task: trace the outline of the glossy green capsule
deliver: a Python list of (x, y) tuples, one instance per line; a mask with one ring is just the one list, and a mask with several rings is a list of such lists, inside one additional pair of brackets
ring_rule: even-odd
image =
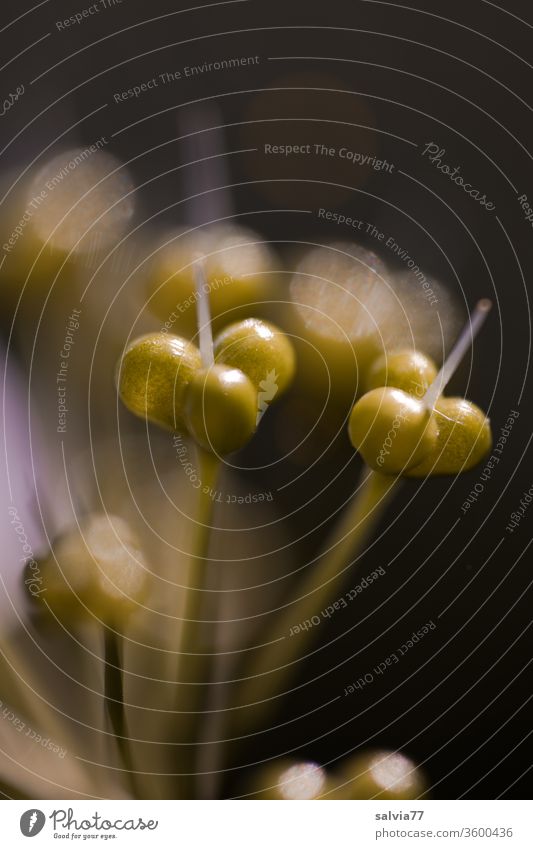
[(189, 341), (166, 333), (160, 332), (145, 335), (133, 341), (125, 351), (117, 370), (117, 386), (122, 401), (129, 410), (141, 418), (145, 418), (167, 429), (182, 431), (186, 431), (183, 415), (183, 405), (185, 392), (193, 377), (202, 365), (201, 355), (197, 347)]
[(348, 427), (349, 437), (353, 446), (358, 450), (369, 467), (387, 474), (398, 474), (406, 469), (417, 465), (434, 450), (437, 443), (438, 429), (434, 418), (423, 402), (415, 398), (402, 390), (391, 387), (380, 387), (365, 394), (354, 406), (350, 416)]
[(237, 368), (245, 372), (255, 386), (258, 392), (266, 392), (271, 394), (269, 401), (280, 396), (289, 386), (293, 378), (295, 370), (295, 356), (292, 344), (287, 336), (281, 329), (270, 323), (256, 318), (250, 318), (227, 326), (214, 340), (215, 360)]
[(368, 372), (365, 382), (366, 391), (383, 386), (391, 386), (401, 389), (417, 398), (422, 398), (437, 375), (437, 368), (432, 359), (421, 352), (416, 350), (404, 350), (382, 355), (374, 361)]
[(257, 407), (257, 393), (253, 384), (243, 371), (227, 365), (216, 364), (210, 368), (199, 370), (194, 376), (187, 388), (184, 398), (184, 418), (188, 431), (202, 447), (218, 455), (228, 454), (241, 448), (248, 443), (256, 429)]
[(458, 474), (474, 467), (488, 455), (492, 446), (492, 435), (490, 421), (479, 407), (466, 399), (440, 397), (435, 404), (434, 417), (438, 431), (438, 438), (432, 449), (419, 464), (406, 470), (407, 476), (416, 478), (432, 475)]
[(347, 798), (365, 800), (375, 799), (388, 800), (405, 800), (418, 798), (427, 790), (427, 783), (425, 777), (413, 761), (401, 753), (385, 751), (364, 752), (354, 757), (341, 770), (348, 780), (347, 789)]

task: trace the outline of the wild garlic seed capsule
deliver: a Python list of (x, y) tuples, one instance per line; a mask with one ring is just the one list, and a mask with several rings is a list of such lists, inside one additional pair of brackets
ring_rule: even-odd
[(293, 378), (295, 370), (295, 357), (292, 345), (288, 337), (281, 329), (270, 323), (256, 318), (249, 319), (229, 325), (214, 340), (215, 360), (242, 370), (250, 379), (258, 391), (272, 390), (272, 398), (277, 397), (287, 389)]
[[(301, 260), (290, 283), (290, 297), (294, 308), (289, 313), (292, 317), (299, 356), (301, 379), (306, 381), (310, 392), (322, 395), (327, 394), (343, 403), (351, 403), (355, 393), (359, 396), (366, 388), (366, 375), (376, 358), (384, 352), (407, 349), (412, 346), (437, 357), (447, 350), (456, 333), (459, 318), (454, 299), (434, 280), (429, 281), (418, 268), (418, 274), (398, 275), (386, 266), (381, 258), (362, 246), (348, 242), (336, 242), (326, 246), (313, 248)], [(428, 290), (422, 287), (419, 277), (431, 287), (431, 301), (426, 297)], [(438, 302), (438, 311), (433, 305)]]
[(49, 251), (84, 253), (95, 253), (117, 243), (129, 226), (135, 210), (134, 185), (127, 169), (112, 155), (99, 149), (88, 156), (88, 148), (75, 148), (58, 154), (37, 171), (29, 187), (31, 210), (30, 230), (35, 237)]
[(268, 300), (273, 291), (274, 277), (272, 271), (274, 264), (272, 253), (257, 234), (244, 228), (231, 225), (216, 225), (205, 229), (192, 231), (178, 230), (166, 234), (155, 253), (148, 276), (148, 292), (150, 309), (163, 321), (171, 321), (174, 328), (180, 333), (192, 337), (196, 331), (195, 286), (194, 267), (197, 256), (202, 256), (205, 262), (206, 284), (209, 294), (213, 326), (216, 330), (250, 312), (247, 305)]
[(39, 564), (46, 592), (42, 596), (59, 615), (87, 616), (91, 614), (106, 622), (116, 622), (133, 612), (144, 601), (149, 576), (139, 544), (129, 524), (121, 518), (110, 514), (94, 514), (77, 528), (64, 534), (54, 546), (53, 553)]
[(135, 414), (170, 430), (186, 431), (183, 415), (183, 402), (186, 389), (195, 374), (201, 367), (202, 363), (200, 353), (197, 347), (189, 341), (173, 335), (160, 332), (145, 335), (133, 341), (126, 350), (119, 364), (117, 374), (117, 385), (120, 396), (126, 407)]
[(429, 474), (433, 475), (458, 474), (475, 466), (487, 456), (492, 446), (492, 436), (490, 422), (481, 409), (471, 402), (461, 398), (452, 398), (440, 397), (435, 404), (434, 417), (438, 430), (437, 440), (431, 452), (416, 466), (408, 469), (406, 473), (411, 477), (424, 477)]
[(353, 446), (358, 450), (369, 467), (387, 474), (397, 474), (420, 463), (433, 450), (438, 438), (438, 429), (434, 418), (423, 402), (413, 397), (402, 390), (390, 387), (380, 387), (365, 394), (355, 405), (350, 416), (348, 428), (349, 436)]
[(297, 346), (301, 377), (312, 394), (326, 395), (343, 403), (350, 403), (369, 365), (383, 351), (380, 336), (381, 319), (388, 315), (396, 316), (397, 306), (389, 281), (389, 274), (385, 265), (375, 253), (351, 242), (336, 242), (327, 246), (313, 248), (302, 257), (291, 280), (289, 290), (292, 307), (289, 312)]
[(202, 447), (216, 454), (227, 454), (242, 448), (251, 438), (256, 429), (257, 406), (257, 393), (253, 384), (244, 372), (230, 366), (217, 364), (208, 369), (202, 369), (195, 374), (186, 391), (184, 401), (184, 419), (189, 432)]
[(422, 398), (437, 375), (437, 368), (433, 360), (421, 352), (413, 349), (400, 351), (384, 354), (375, 360), (370, 368), (365, 381), (366, 391), (383, 386), (390, 386), (401, 389), (417, 398)]
[(420, 770), (414, 762), (399, 752), (376, 751), (363, 753), (354, 757), (343, 767), (342, 771), (349, 780), (347, 796), (351, 799), (381, 799), (388, 800), (417, 799), (426, 789), (426, 781)]

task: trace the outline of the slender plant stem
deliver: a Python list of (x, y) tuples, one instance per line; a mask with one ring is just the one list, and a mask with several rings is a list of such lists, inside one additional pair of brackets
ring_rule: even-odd
[(362, 481), (338, 520), (325, 551), (315, 564), (308, 567), (307, 573), (298, 589), (298, 600), (282, 610), (270, 632), (273, 641), (254, 652), (250, 662), (249, 677), (243, 681), (238, 694), (238, 705), (246, 711), (236, 710), (234, 714), (235, 732), (242, 734), (259, 725), (276, 705), (276, 696), (280, 695), (283, 687), (294, 672), (294, 665), (303, 654), (314, 635), (313, 629), (302, 630), (290, 637), (291, 628), (310, 620), (335, 599), (341, 585), (346, 576), (346, 567), (359, 553), (379, 520), (388, 501), (389, 496), (398, 478), (381, 474), (365, 468)]
[(105, 698), (108, 715), (116, 740), (123, 764), (127, 772), (133, 798), (140, 798), (138, 790), (137, 780), (129, 746), (127, 733), (128, 731), (125, 716), (124, 700), (123, 677), (118, 635), (106, 627), (104, 633), (105, 665)]
[(220, 468), (220, 460), (214, 455), (198, 447), (199, 478), (202, 484), (198, 491), (198, 498), (195, 533), (192, 548), (191, 567), (183, 617), (182, 643), (180, 663), (179, 711), (183, 711), (180, 721), (180, 735), (188, 745), (183, 747), (180, 765), (188, 775), (183, 774), (181, 784), (186, 798), (192, 798), (196, 795), (194, 769), (197, 753), (197, 747), (202, 737), (203, 712), (207, 706), (214, 649), (211, 624), (202, 620), (208, 572), (208, 554), (215, 488)]
[(76, 737), (63, 720), (60, 707), (56, 708), (40, 695), (38, 681), (33, 682), (37, 685), (34, 690), (31, 684), (34, 679), (32, 672), (32, 665), (21, 648), (12, 639), (9, 645), (0, 640), (0, 676), (2, 687), (13, 701), (13, 705), (24, 713), (28, 719), (34, 722), (39, 729), (45, 729), (49, 735), (54, 737), (68, 748), (71, 752), (76, 751)]
[[(203, 713), (208, 703), (209, 686), (213, 661), (213, 627), (201, 620), (207, 587), (209, 539), (214, 500), (214, 490), (220, 469), (220, 461), (215, 455), (197, 446), (200, 487), (198, 491), (198, 499), (195, 534), (192, 547), (191, 568), (189, 572), (189, 586), (186, 593), (182, 632), (182, 646), (180, 656), (180, 679), (182, 683), (179, 689), (180, 735), (184, 744), (180, 756), (181, 779), (178, 783), (180, 787), (180, 796), (187, 798), (197, 798), (198, 777), (195, 773), (199, 745), (202, 741)], [(198, 256), (194, 268), (199, 343), (203, 367), (208, 370), (214, 363), (214, 357), (209, 292), (204, 257)]]

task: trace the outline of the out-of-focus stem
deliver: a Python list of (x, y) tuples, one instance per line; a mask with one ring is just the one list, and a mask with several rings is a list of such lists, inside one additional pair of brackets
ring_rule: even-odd
[(123, 764), (127, 773), (133, 798), (143, 798), (138, 793), (137, 781), (128, 741), (124, 706), (123, 677), (118, 635), (106, 627), (104, 633), (105, 663), (105, 697), (107, 710), (112, 729), (114, 733)]
[[(181, 684), (178, 689), (179, 731), (182, 743), (179, 761), (181, 777), (179, 784), (181, 797), (192, 798), (199, 796), (195, 772), (198, 750), (202, 738), (203, 712), (207, 706), (211, 671), (213, 663), (213, 626), (201, 620), (207, 586), (208, 564), (208, 553), (215, 487), (220, 468), (220, 461), (217, 456), (197, 445), (198, 470), (201, 485), (199, 489), (195, 532), (192, 547), (191, 567), (189, 571), (189, 586), (186, 592), (183, 622), (179, 673)], [(209, 294), (204, 259), (199, 255), (195, 265), (195, 280), (198, 332), (201, 355), (204, 368), (212, 367), (214, 360)]]
[(199, 489), (195, 532), (192, 549), (191, 565), (183, 618), (182, 642), (180, 656), (178, 699), (177, 709), (181, 714), (178, 719), (181, 742), (187, 742), (186, 746), (180, 747), (179, 771), (184, 774), (180, 783), (185, 798), (196, 797), (194, 769), (198, 745), (201, 739), (204, 711), (207, 705), (213, 656), (213, 626), (208, 622), (202, 621), (202, 610), (204, 606), (208, 569), (208, 553), (212, 515), (214, 502), (213, 496), (220, 467), (220, 461), (216, 456), (198, 447), (199, 477), (202, 485)]
[(325, 551), (316, 563), (307, 567), (307, 573), (298, 589), (298, 599), (280, 613), (271, 630), (271, 639), (276, 640), (256, 651), (250, 659), (250, 677), (243, 681), (238, 696), (238, 704), (243, 710), (235, 710), (233, 720), (235, 733), (242, 734), (259, 725), (276, 705), (276, 697), (282, 694), (283, 687), (294, 673), (294, 665), (304, 653), (314, 633), (311, 628), (289, 637), (292, 627), (314, 617), (335, 598), (346, 575), (346, 565), (355, 559), (375, 527), (382, 514), (392, 490), (399, 479), (395, 477), (383, 475), (365, 468), (362, 481), (338, 521)]

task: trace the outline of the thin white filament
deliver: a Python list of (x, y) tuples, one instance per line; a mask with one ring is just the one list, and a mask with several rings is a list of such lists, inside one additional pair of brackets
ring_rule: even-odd
[(199, 333), (199, 344), (202, 361), (205, 368), (210, 368), (214, 363), (213, 340), (211, 322), (211, 314), (209, 298), (209, 289), (206, 279), (204, 259), (200, 258), (195, 262), (194, 271), (196, 294), (197, 320)]
[(481, 299), (476, 305), (473, 313), (461, 332), (458, 339), (434, 380), (425, 393), (424, 401), (429, 409), (433, 409), (436, 402), (455, 372), (458, 366), (480, 330), (492, 306), (492, 302), (488, 299)]

